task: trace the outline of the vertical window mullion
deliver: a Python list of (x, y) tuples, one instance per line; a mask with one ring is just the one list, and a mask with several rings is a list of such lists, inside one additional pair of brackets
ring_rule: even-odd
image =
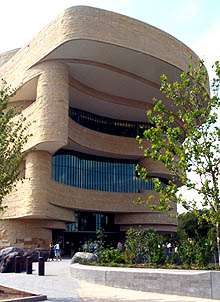
[(81, 164), (80, 157), (77, 156), (78, 166), (78, 178), (77, 176), (78, 187), (80, 187), (80, 180), (81, 168)]
[(94, 189), (94, 161), (91, 161), (91, 189)]
[(109, 160), (108, 162), (108, 167), (109, 173), (108, 177), (109, 175), (108, 180), (109, 183), (108, 187), (108, 191), (111, 192), (111, 166)]
[(118, 161), (116, 164), (116, 192), (118, 192)]

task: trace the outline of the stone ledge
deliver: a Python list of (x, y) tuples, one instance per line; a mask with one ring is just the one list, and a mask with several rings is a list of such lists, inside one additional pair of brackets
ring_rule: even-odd
[(169, 294), (173, 294), (183, 296), (187, 296), (214, 299), (220, 299), (220, 272), (206, 271), (179, 270), (153, 269), (119, 268), (90, 266), (77, 264), (71, 264), (70, 269), (71, 274), (75, 279), (84, 280), (88, 282), (101, 284), (108, 286), (123, 288), (156, 293)]

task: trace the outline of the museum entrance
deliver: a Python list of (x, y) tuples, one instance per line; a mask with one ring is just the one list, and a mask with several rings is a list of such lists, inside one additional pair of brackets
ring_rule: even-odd
[(114, 221), (115, 219), (114, 214), (110, 213), (103, 213), (85, 212), (75, 212), (75, 223), (66, 223), (66, 230), (53, 230), (52, 234), (52, 238), (54, 243), (58, 241), (61, 247), (63, 255), (67, 256), (71, 256), (75, 253), (79, 251), (83, 251), (84, 244), (90, 242), (94, 242), (97, 238), (96, 234), (98, 230), (102, 229), (104, 232), (104, 236), (105, 246), (111, 246), (116, 247), (118, 242), (123, 235), (120, 231), (119, 225), (115, 225)]
[[(65, 256), (71, 256), (75, 253), (79, 251), (83, 251), (83, 247), (85, 243), (92, 242), (96, 241), (96, 232), (70, 232), (58, 230), (53, 230), (53, 242), (60, 242), (60, 245), (62, 250), (62, 254)], [(118, 232), (114, 232), (110, 233), (108, 232), (104, 232), (105, 238), (105, 246), (107, 247), (111, 247), (111, 246), (115, 247), (117, 246), (117, 242), (121, 240), (122, 233)]]

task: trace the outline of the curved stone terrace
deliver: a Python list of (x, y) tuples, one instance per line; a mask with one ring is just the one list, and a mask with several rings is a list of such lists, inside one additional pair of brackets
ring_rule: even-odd
[(166, 269), (156, 269), (134, 268), (108, 267), (77, 264), (72, 264), (70, 268), (72, 276), (80, 280), (84, 280), (88, 282), (100, 284), (104, 285), (141, 291), (168, 294), (182, 295), (186, 296), (203, 298), (214, 299), (220, 299), (220, 271), (190, 270)]

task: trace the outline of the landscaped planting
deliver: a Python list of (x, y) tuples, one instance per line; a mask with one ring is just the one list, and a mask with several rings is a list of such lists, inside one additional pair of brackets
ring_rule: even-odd
[(117, 248), (111, 247), (105, 247), (105, 240), (103, 231), (99, 231), (97, 240), (92, 245), (96, 247), (95, 252), (98, 256), (98, 262), (89, 264), (98, 265), (116, 266), (137, 267), (183, 268), (186, 269), (218, 269), (216, 263), (210, 264), (211, 258), (215, 255), (217, 246), (215, 238), (212, 233), (208, 237), (196, 239), (192, 238), (187, 238), (177, 241), (170, 237), (157, 234), (152, 228), (148, 229), (130, 229), (126, 234), (126, 239), (124, 244), (119, 243)]

